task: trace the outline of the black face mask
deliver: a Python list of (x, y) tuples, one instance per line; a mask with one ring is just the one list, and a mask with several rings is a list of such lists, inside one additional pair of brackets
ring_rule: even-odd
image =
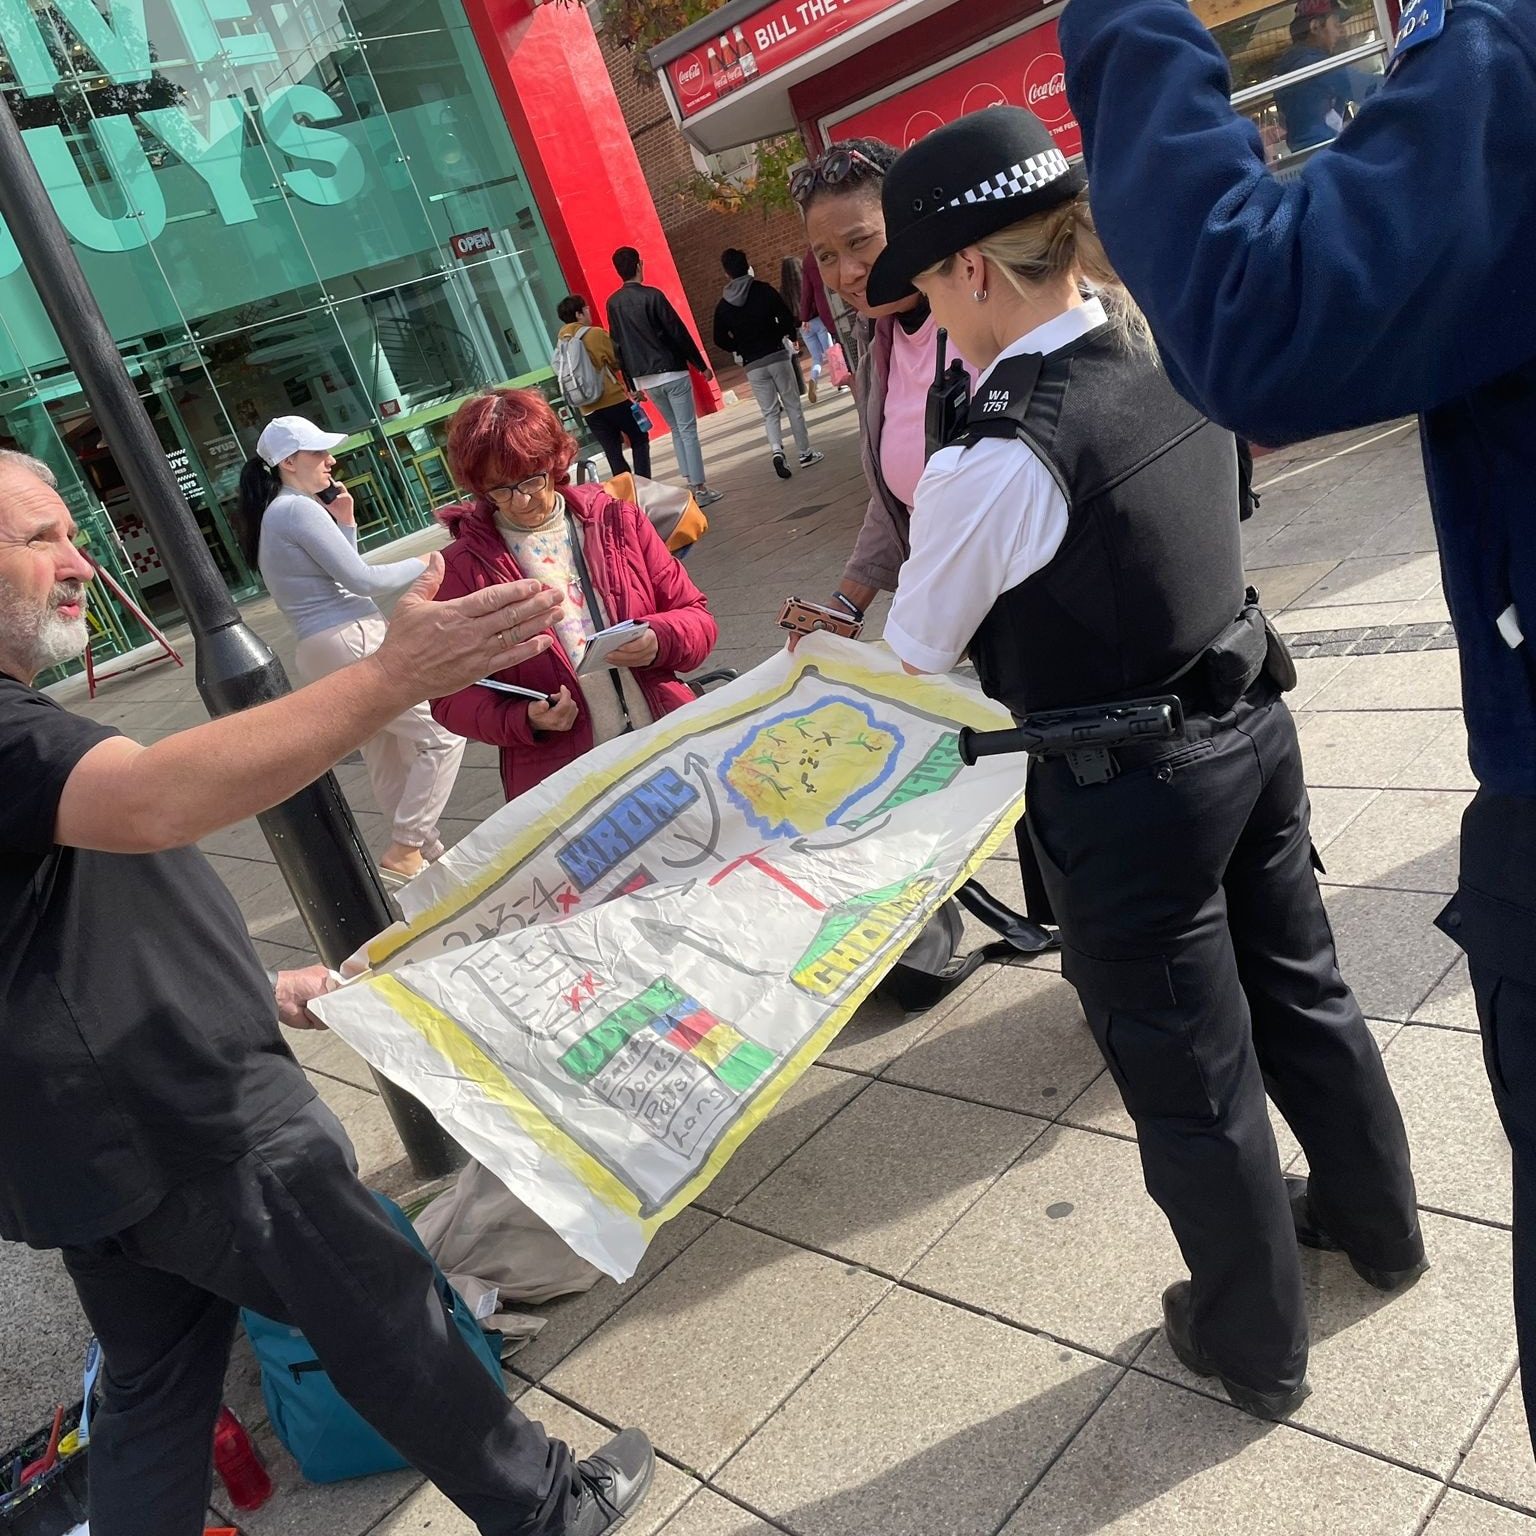
[(900, 313), (895, 317), (904, 332), (909, 335), (914, 335), (920, 330), (930, 317), (930, 306), (926, 297), (920, 297), (918, 304), (912, 310)]

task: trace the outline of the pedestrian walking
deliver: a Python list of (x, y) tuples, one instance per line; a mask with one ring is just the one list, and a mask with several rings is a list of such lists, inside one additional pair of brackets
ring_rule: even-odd
[(613, 263), (623, 285), (608, 299), (607, 310), (609, 325), (624, 378), (633, 390), (642, 391), (656, 405), (672, 432), (679, 466), (701, 508), (719, 501), (723, 494), (707, 486), (689, 369), (695, 369), (707, 382), (714, 375), (684, 322), (661, 290), (644, 284), (644, 264), (637, 249), (625, 246), (614, 252)]
[[(386, 634), (386, 621), (373, 599), (397, 593), (422, 576), (425, 562), (415, 558), (372, 565), (360, 558), (353, 498), (335, 476), (334, 450), (345, 434), (327, 433), (305, 418), (290, 415), (268, 422), (241, 477), (241, 509), (247, 560), (258, 569), (273, 599), (297, 637), (296, 666), (303, 681), (313, 682), (376, 651)], [(378, 860), (381, 873), (398, 883), (413, 877), (444, 852), (438, 825), (461, 767), (465, 743), (435, 724), (424, 704), (419, 704), (389, 722), (362, 747), (376, 805), (390, 827), (391, 841)]]
[(625, 384), (611, 335), (593, 322), (589, 302), (579, 295), (568, 295), (556, 308), (563, 326), (558, 335), (555, 363), (557, 378), (568, 402), (579, 412), (606, 455), (612, 476), (632, 471), (623, 451), (627, 441), (634, 458), (633, 472), (649, 479), (651, 471), (649, 434), (633, 394)]
[[(454, 538), (444, 554), (446, 574), (439, 596), (446, 599), (493, 584), (537, 577), (562, 599), (552, 622), (558, 645), (501, 674), (497, 680), (546, 696), (534, 702), (475, 685), (433, 701), (433, 716), (448, 730), (498, 747), (504, 792), (510, 801), (601, 743), (646, 726), (694, 698), (677, 674), (703, 665), (719, 634), (706, 600), (638, 506), (619, 501), (600, 485), (573, 485), (569, 478), (577, 447), (540, 393), (502, 388), (477, 395), (460, 406), (449, 428), (448, 452), (456, 483), (474, 492), (472, 500), (439, 512)], [(579, 671), (597, 632), (630, 620), (642, 627), (595, 672)]]
[(1105, 243), (1152, 321), (1172, 383), (1204, 412), (1262, 443), (1288, 442), (1418, 412), (1447, 598), (1460, 649), (1470, 762), (1480, 786), (1463, 819), (1459, 890), (1437, 921), (1468, 955), (1493, 1093), (1513, 1148), (1515, 1304), (1528, 1417), (1536, 1428), (1536, 523), (1529, 510), (1536, 465), (1536, 308), (1523, 300), (1536, 233), (1536, 10), (1522, 0), (1406, 4), (1387, 81), (1335, 143), (1316, 152), (1294, 184), (1266, 175), (1257, 133), (1228, 103), (1226, 63), (1211, 35), (1181, 0), (1072, 0), (1061, 21), (1069, 97), (1082, 126)]
[(84, 651), (91, 565), (75, 546), (76, 528), (45, 464), (0, 452), (0, 867), (0, 947), (7, 977), (0, 1006), (0, 1238), (59, 1250), (103, 1353), (99, 1403), (91, 1418), (90, 1523), (94, 1536), (201, 1536), (209, 1498), (213, 1437), (240, 1306), (300, 1327), (340, 1393), (486, 1536), (598, 1536), (619, 1526), (646, 1492), (655, 1463), (644, 1435), (628, 1429), (582, 1463), (512, 1405), (442, 1307), (433, 1266), (357, 1180), (352, 1146), (284, 1043), (278, 1026), (318, 1027), (305, 1008), (329, 986), (321, 965), (268, 978), (233, 899), (193, 843), (289, 798), (417, 703), (544, 651), (556, 596), (530, 580), (433, 603), (443, 567), (437, 555), (403, 598), (377, 652), (289, 695), (143, 745), (64, 709), (32, 686), (38, 673)]
[(1307, 1235), (1336, 1238), (1369, 1284), (1393, 1291), (1426, 1268), (1404, 1126), (1376, 1044), (1339, 969), (1312, 862), (1306, 793), (1295, 724), (1280, 694), (1295, 672), (1244, 586), (1235, 441), (1178, 396), (1160, 369), (1143, 321), (1107, 263), (1088, 210), (1083, 180), (1033, 113), (999, 106), (939, 128), (899, 159), (884, 182), (887, 245), (868, 278), (871, 303), (893, 303), (916, 286), (968, 356), (983, 365), (969, 422), (927, 465), (914, 504), (911, 545), (884, 634), (909, 671), (946, 672), (968, 652), (985, 692), (1018, 716), (1058, 709), (1093, 717), (1113, 703), (1174, 693), (1184, 710), (1180, 736), (1094, 755), (1033, 759), (1028, 769), (1027, 834), (1061, 932), (1063, 968), (1136, 1126), (1146, 1187), (1168, 1217), (1191, 1274), (1164, 1294), (1165, 1333), (1189, 1369), (1218, 1379), (1235, 1405), (1264, 1418), (1286, 1417), (1307, 1397), (1308, 1330), (1292, 1202), (1267, 1112), (1266, 1089), (1304, 1148), (1311, 1169)]
[(812, 448), (796, 382), (796, 356), (798, 352), (798, 322), (778, 292), (757, 277), (744, 250), (729, 248), (721, 256), (728, 281), (714, 318), (714, 344), (733, 354), (743, 366), (763, 420), (775, 472), (782, 480), (791, 478), (782, 433), (782, 415), (788, 416), (802, 468), (815, 465), (825, 456)]
[(809, 402), (816, 404), (828, 351), (833, 342), (833, 325), (830, 303), (814, 262), (792, 254), (781, 262), (780, 292), (785, 303), (799, 319), (801, 336), (812, 361), (807, 387)]

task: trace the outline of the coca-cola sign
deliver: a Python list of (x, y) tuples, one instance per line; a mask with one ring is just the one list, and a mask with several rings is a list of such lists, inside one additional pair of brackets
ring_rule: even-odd
[(1066, 92), (1063, 58), (1058, 52), (1042, 53), (1033, 60), (1023, 77), (1024, 104), (1048, 125), (1053, 125), (1071, 114)]
[(833, 140), (869, 136), (907, 147), (938, 127), (967, 113), (1002, 104), (1028, 107), (1047, 125), (1060, 149), (1070, 157), (1082, 153), (1081, 133), (1066, 94), (1063, 62), (1054, 18), (1002, 42), (872, 106), (828, 124), (828, 134)]
[(685, 97), (691, 98), (700, 94), (705, 86), (705, 74), (703, 62), (697, 54), (689, 54), (677, 62), (675, 77), (679, 89)]

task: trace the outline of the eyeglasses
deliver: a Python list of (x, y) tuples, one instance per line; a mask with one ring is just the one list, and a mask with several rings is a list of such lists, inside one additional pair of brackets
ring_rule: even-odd
[(539, 494), (550, 480), (550, 473), (546, 471), (527, 477), (513, 485), (500, 485), (489, 487), (485, 493), (492, 500), (510, 499), (514, 496), (529, 500)]
[(834, 188), (853, 177), (856, 169), (861, 169), (877, 179), (883, 179), (885, 173), (882, 168), (856, 148), (849, 146), (837, 146), (830, 150), (817, 161), (801, 168), (792, 175), (789, 186), (791, 195), (802, 208), (819, 188)]

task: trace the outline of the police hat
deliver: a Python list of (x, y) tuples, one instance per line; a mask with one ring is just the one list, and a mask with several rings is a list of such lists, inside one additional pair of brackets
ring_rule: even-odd
[(1023, 107), (995, 106), (967, 115), (932, 132), (899, 157), (885, 178), (882, 194), (888, 244), (869, 273), (866, 300), (875, 307), (897, 302), (913, 293), (912, 278), (951, 255), (999, 231), (1068, 201), (1087, 185), (1081, 169), (1070, 165), (1041, 120)]

